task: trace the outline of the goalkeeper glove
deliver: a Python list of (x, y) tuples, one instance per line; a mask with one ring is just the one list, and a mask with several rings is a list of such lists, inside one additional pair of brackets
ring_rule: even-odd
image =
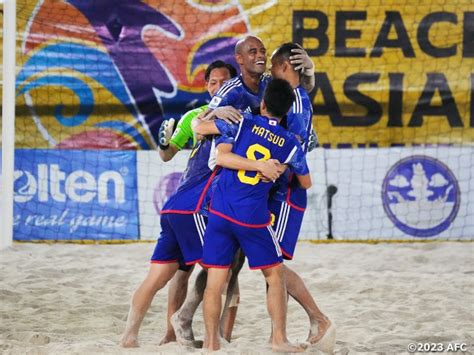
[(318, 144), (318, 138), (316, 133), (313, 128), (308, 138), (308, 152), (310, 152), (315, 149)]
[(168, 149), (169, 145), (173, 132), (175, 123), (175, 118), (171, 118), (163, 121), (160, 127), (158, 136), (159, 140), (159, 146), (161, 150), (165, 150)]

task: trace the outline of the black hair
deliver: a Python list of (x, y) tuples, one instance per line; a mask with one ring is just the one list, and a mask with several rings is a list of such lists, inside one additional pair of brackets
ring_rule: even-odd
[(289, 58), (293, 53), (292, 54), (292, 49), (299, 49), (300, 47), (296, 44), (295, 43), (287, 42), (282, 45), (276, 49), (272, 55), (272, 59), (274, 59), (278, 62), (281, 63), (284, 61), (288, 61), (289, 63)]
[(263, 99), (265, 103), (268, 112), (274, 116), (274, 117), (282, 119), (288, 112), (292, 104), (295, 99), (295, 95), (293, 89), (289, 83), (285, 80), (281, 79), (273, 79), (267, 86), (264, 93)]
[(237, 72), (233, 65), (224, 62), (220, 60), (219, 60), (212, 62), (207, 68), (205, 72), (205, 80), (208, 81), (212, 70), (219, 68), (227, 68), (230, 74), (231, 78), (237, 76)]

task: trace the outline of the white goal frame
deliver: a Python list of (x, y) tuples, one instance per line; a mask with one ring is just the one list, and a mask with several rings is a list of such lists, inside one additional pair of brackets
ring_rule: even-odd
[(0, 233), (0, 249), (4, 249), (12, 245), (13, 235), (13, 204), (14, 162), (15, 140), (15, 89), (16, 67), (16, 0), (0, 0), (3, 5), (3, 73), (2, 122), (2, 169), (1, 192), (1, 210)]

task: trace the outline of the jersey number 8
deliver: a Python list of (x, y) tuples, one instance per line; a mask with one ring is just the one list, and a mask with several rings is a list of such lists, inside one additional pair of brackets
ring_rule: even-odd
[[(261, 160), (265, 161), (270, 159), (271, 155), (269, 149), (259, 144), (253, 144), (247, 149), (246, 156), (250, 160)], [(260, 176), (258, 173), (254, 176), (250, 176), (246, 175), (248, 172), (244, 170), (239, 170), (237, 175), (240, 181), (245, 184), (256, 185), (260, 180)], [(263, 156), (261, 158), (257, 159), (256, 154), (257, 152)]]

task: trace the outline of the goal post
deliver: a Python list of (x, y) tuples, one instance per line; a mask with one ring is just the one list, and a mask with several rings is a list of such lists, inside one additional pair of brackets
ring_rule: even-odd
[(2, 151), (1, 170), (2, 174), (1, 187), (1, 223), (0, 250), (11, 246), (13, 238), (13, 205), (14, 163), (15, 139), (15, 98), (16, 56), (16, 0), (3, 0), (3, 65), (2, 118)]

